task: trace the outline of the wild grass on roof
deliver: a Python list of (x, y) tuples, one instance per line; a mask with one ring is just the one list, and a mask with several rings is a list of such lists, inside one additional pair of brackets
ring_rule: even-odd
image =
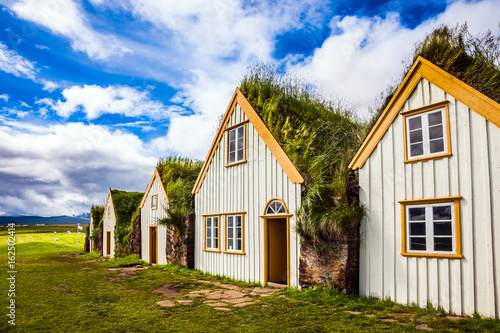
[(346, 178), (347, 166), (364, 136), (365, 128), (356, 118), (352, 109), (340, 100), (328, 101), (303, 80), (295, 76), (281, 73), (278, 68), (259, 63), (250, 69), (241, 82), (240, 89), (260, 116), (304, 178), (304, 183), (301, 207), (297, 213), (298, 221), (297, 231), (303, 236), (314, 239), (320, 237), (330, 238), (339, 234), (355, 231), (363, 212), (362, 208), (348, 206), (346, 198)]
[(116, 219), (115, 238), (117, 242), (125, 252), (126, 246), (132, 226), (133, 221), (132, 218), (143, 197), (144, 193), (138, 192), (129, 192), (118, 190), (111, 190), (111, 192)]
[[(416, 44), (411, 63), (406, 63), (403, 73), (403, 78), (408, 73), (411, 67), (418, 57), (421, 56), (500, 104), (500, 38), (492, 35), (491, 31), (475, 36), (471, 36), (466, 24), (460, 26), (450, 27), (446, 25), (441, 25), (425, 36), (422, 41)], [(389, 86), (381, 96), (370, 126), (372, 127), (389, 102), (400, 84), (396, 83)]]
[(191, 202), (192, 196), (191, 191), (201, 169), (203, 162), (186, 158), (173, 156), (160, 159), (156, 167), (159, 173), (166, 192), (169, 203), (167, 210), (167, 217), (158, 221), (159, 224), (171, 225), (177, 227), (178, 231), (182, 231), (185, 225), (186, 216), (192, 213)]
[[(89, 237), (93, 240), (94, 240), (96, 235), (99, 233), (101, 226), (102, 220), (104, 213), (104, 206), (94, 205), (92, 205), (90, 212), (93, 223), (93, 230), (88, 230), (87, 233), (88, 235), (90, 231), (90, 233)], [(90, 224), (89, 222), (89, 226), (90, 228)]]

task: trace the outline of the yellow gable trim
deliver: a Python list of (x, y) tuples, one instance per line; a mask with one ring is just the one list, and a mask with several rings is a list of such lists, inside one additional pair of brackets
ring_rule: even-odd
[(146, 190), (141, 202), (139, 208), (142, 208), (145, 202), (149, 192), (155, 179), (157, 179), (157, 180), (160, 185), (161, 190), (164, 198), (168, 205), (169, 201), (159, 173), (156, 167), (155, 170)]
[(192, 193), (196, 194), (200, 189), (207, 172), (210, 164), (232, 114), (237, 103), (239, 105), (266, 145), (278, 162), (292, 183), (303, 183), (303, 178), (262, 120), (240, 90), (236, 88), (213, 141), (209, 151), (193, 189)]
[(401, 110), (404, 104), (422, 77), (452, 96), (456, 98), (462, 103), (498, 127), (500, 127), (500, 105), (491, 99), (422, 57), (419, 57), (415, 62), (399, 87), (393, 97), (364, 141), (349, 165), (349, 168), (355, 170), (361, 168), (375, 149), (377, 145)]

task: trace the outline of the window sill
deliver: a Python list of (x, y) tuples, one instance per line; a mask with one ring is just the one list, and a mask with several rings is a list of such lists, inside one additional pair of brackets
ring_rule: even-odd
[(401, 253), (402, 256), (407, 257), (418, 257), (429, 258), (448, 259), (462, 259), (463, 257), (463, 255), (446, 254), (439, 254), (419, 253)]
[(242, 164), (247, 163), (247, 160), (246, 159), (238, 162), (236, 162), (229, 164), (225, 165), (226, 169), (227, 168), (235, 166)]
[(204, 252), (220, 253), (221, 253), (221, 250), (209, 249), (203, 249)]
[(228, 254), (244, 255), (246, 255), (246, 253), (245, 252), (235, 251), (223, 251), (223, 253)]
[(447, 154), (436, 155), (432, 156), (424, 157), (413, 159), (405, 159), (404, 162), (405, 164), (409, 164), (414, 163), (426, 161), (439, 159), (448, 158), (453, 155), (450, 153), (445, 153)]

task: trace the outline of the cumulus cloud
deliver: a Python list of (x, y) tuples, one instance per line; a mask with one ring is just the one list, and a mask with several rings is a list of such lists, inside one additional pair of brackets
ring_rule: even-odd
[(37, 71), (34, 63), (23, 57), (16, 52), (10, 49), (2, 42), (0, 42), (0, 70), (18, 77), (27, 78), (36, 81), (36, 77)]
[(42, 85), (43, 83), (43, 87), (42, 89), (47, 91), (52, 92), (56, 90), (59, 86), (54, 82), (46, 80), (41, 80)]
[[(440, 24), (444, 23), (453, 26), (467, 22), (470, 31), (474, 34), (483, 33), (489, 29), (494, 30), (498, 24), (498, 12), (500, 12), (500, 2), (492, 0), (487, 0), (479, 2), (470, 2), (460, 1), (450, 4), (442, 14), (423, 22), (412, 30), (401, 25), (401, 18), (397, 13), (389, 14), (383, 19), (379, 17), (365, 17), (347, 16), (342, 18), (334, 17), (330, 23), (332, 33), (314, 53), (299, 64), (289, 64), (288, 70), (293, 70), (306, 77), (314, 78), (316, 85), (326, 96), (341, 97), (349, 100), (354, 103), (359, 103), (360, 114), (366, 116), (368, 107), (373, 104), (376, 96), (390, 84), (400, 79), (403, 67), (402, 62), (411, 57), (415, 43)], [(470, 13), (482, 13), (479, 15), (470, 15)]]
[(8, 102), (9, 98), (9, 95), (5, 94), (1, 94), (0, 97), (0, 99), (2, 99), (6, 102)]
[(63, 214), (78, 214), (87, 210), (92, 203), (103, 204), (109, 187), (130, 190), (143, 191), (158, 159), (152, 153), (138, 137), (118, 130), (113, 131), (101, 126), (72, 123), (62, 125), (42, 126), (25, 124), (0, 118), (0, 153), (2, 157), (0, 161), (0, 200), (4, 214), (32, 214), (48, 216)]
[(95, 85), (84, 85), (83, 87), (75, 86), (63, 90), (62, 94), (65, 100), (60, 100), (56, 101), (46, 98), (38, 100), (37, 104), (42, 105), (46, 105), (53, 109), (59, 116), (67, 118), (74, 113), (81, 111), (86, 114), (87, 119), (91, 120), (97, 118), (103, 114), (120, 114), (130, 117), (136, 117), (145, 116), (156, 119), (168, 118), (174, 111), (178, 112), (182, 110), (177, 106), (167, 107), (162, 102), (151, 100), (149, 91), (142, 91), (126, 86), (113, 86), (103, 87)]
[(15, 14), (21, 18), (38, 24), (48, 29), (55, 34), (60, 35), (70, 40), (73, 49), (87, 54), (90, 58), (99, 60), (106, 59), (115, 55), (122, 55), (131, 51), (125, 47), (121, 46), (117, 40), (113, 36), (102, 34), (91, 28), (91, 24), (86, 18), (80, 4), (71, 0), (22, 0), (11, 5), (10, 8)]

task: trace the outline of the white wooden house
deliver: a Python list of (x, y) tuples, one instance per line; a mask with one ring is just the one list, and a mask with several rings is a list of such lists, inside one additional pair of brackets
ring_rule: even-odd
[(167, 247), (167, 226), (157, 224), (159, 220), (167, 216), (166, 209), (168, 206), (168, 198), (158, 170), (156, 168), (149, 183), (140, 205), (141, 213), (141, 258), (146, 261), (152, 263), (167, 264), (166, 245)]
[(415, 303), (423, 307), (429, 302), (449, 312), (461, 315), (476, 313), (499, 318), (500, 301), (500, 179), (500, 105), (494, 101), (423, 58), (418, 58), (350, 164), (350, 168), (359, 172), (360, 202), (367, 208), (367, 215), (361, 226), (360, 271), (360, 295), (391, 299), (402, 304)]
[(296, 211), (300, 205), (302, 177), (259, 116), (238, 88), (234, 93), (216, 134), (193, 190), (195, 201), (195, 268), (212, 274), (216, 274), (242, 280), (262, 283), (275, 282), (295, 286), (299, 285), (299, 263), (300, 247), (299, 238), (295, 231), (296, 219)]
[(113, 202), (111, 189), (109, 188), (104, 211), (102, 224), (103, 232), (103, 256), (109, 257), (113, 258), (115, 253), (115, 239), (114, 234), (116, 223), (116, 217)]

